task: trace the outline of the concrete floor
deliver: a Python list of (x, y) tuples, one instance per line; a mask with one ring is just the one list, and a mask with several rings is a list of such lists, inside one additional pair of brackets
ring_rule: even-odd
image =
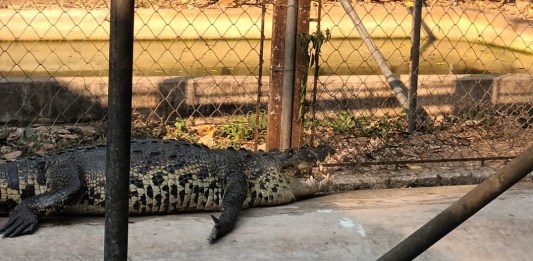
[[(206, 239), (211, 230), (212, 222), (209, 214), (205, 213), (131, 218), (129, 237), (129, 260), (354, 260), (374, 260), (469, 190), (472, 186), (355, 191), (311, 199), (277, 207), (245, 210), (235, 230), (222, 240), (213, 245), (208, 244)], [(533, 184), (520, 184), (496, 200), (415, 260), (441, 260), (446, 261), (471, 260), (532, 260), (533, 214)], [(103, 260), (103, 218), (62, 217), (44, 221), (41, 228), (35, 235), (0, 240), (0, 260)], [(0, 218), (0, 223), (6, 222), (6, 218)]]

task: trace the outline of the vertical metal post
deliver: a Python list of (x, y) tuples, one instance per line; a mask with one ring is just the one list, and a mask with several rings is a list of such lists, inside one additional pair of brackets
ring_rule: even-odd
[(284, 70), (285, 38), (285, 29), (286, 25), (285, 20), (287, 14), (286, 1), (288, 0), (273, 0), (273, 14), (271, 56), (271, 66), (269, 99), (268, 106), (267, 121), (266, 150), (276, 149), (280, 147), (280, 119), (282, 107), (282, 89)]
[[(315, 121), (316, 117), (316, 113), (317, 93), (318, 82), (319, 70), (319, 61), (320, 57), (321, 56), (317, 55), (314, 57), (315, 61), (314, 62), (315, 66), (313, 84), (312, 94), (311, 109), (311, 121)], [(321, 31), (321, 18), (322, 0), (318, 0), (317, 24), (316, 31), (319, 32)], [(311, 126), (311, 131), (310, 144), (314, 144), (316, 127), (314, 123)]]
[(531, 147), (511, 161), (496, 173), (492, 175), (424, 225), (377, 260), (381, 261), (395, 261), (412, 260), (430, 247), (477, 212), (516, 183), (533, 171), (533, 147)]
[(262, 82), (264, 58), (264, 45), (265, 37), (264, 30), (265, 24), (266, 4), (266, 0), (262, 0), (261, 7), (262, 12), (261, 13), (261, 24), (260, 28), (261, 34), (260, 40), (259, 55), (258, 81), (257, 95), (256, 100), (256, 106), (255, 115), (256, 113), (255, 121), (256, 127), (255, 125), (254, 142), (254, 151), (258, 150), (259, 131), (260, 125), (260, 108), (263, 82)]
[(296, 40), (297, 28), (298, 6), (298, 0), (287, 0), (287, 16), (286, 20), (285, 43), (284, 68), (282, 101), (281, 124), (281, 149), (287, 149), (291, 147), (292, 129), (292, 119), (293, 111), (295, 63)]
[[(303, 115), (300, 114), (305, 110), (303, 102), (306, 98), (305, 95), (307, 91), (307, 83), (309, 67), (309, 61), (307, 61), (308, 50), (299, 43), (300, 39), (297, 37), (295, 44), (295, 57), (294, 64), (295, 68), (294, 81), (294, 86), (292, 112), (291, 148), (299, 148), (303, 139)], [(298, 7), (297, 28), (296, 35), (308, 35), (309, 33), (310, 20), (311, 0), (298, 0)]]
[(128, 199), (130, 159), (131, 119), (133, 51), (134, 0), (111, 0), (110, 30), (109, 71), (107, 148), (106, 165), (106, 192), (104, 257), (106, 261), (127, 260), (128, 234)]
[(408, 108), (408, 131), (411, 133), (415, 131), (417, 127), (417, 112), (416, 114), (417, 106), (417, 98), (418, 82), (419, 66), (420, 44), (421, 21), (422, 3), (423, 0), (415, 0), (413, 9), (413, 28), (411, 34), (411, 44), (412, 42), (410, 53), (410, 88), (408, 94), (408, 99), (409, 103)]

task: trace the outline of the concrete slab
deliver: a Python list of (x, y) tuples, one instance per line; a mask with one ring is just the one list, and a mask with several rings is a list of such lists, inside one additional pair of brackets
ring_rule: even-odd
[[(129, 260), (177, 260), (181, 259), (196, 260), (374, 260), (473, 187), (469, 186), (455, 186), (410, 189), (370, 190), (342, 193), (302, 201), (278, 207), (249, 209), (244, 212), (235, 230), (216, 244), (210, 246), (206, 239), (213, 223), (207, 213), (144, 217), (131, 218), (129, 237)], [(533, 236), (533, 184), (520, 184), (504, 194), (423, 254), (416, 260), (531, 260), (533, 253), (530, 240)], [(67, 217), (44, 223), (36, 234), (13, 239), (0, 239), (0, 255), (2, 260), (103, 260), (103, 218), (83, 218)], [(0, 223), (6, 222), (6, 218), (0, 218)]]
[[(176, 39), (176, 35), (181, 39), (197, 39), (200, 31), (202, 39), (219, 39), (222, 31), (224, 39), (260, 39), (259, 27), (261, 12), (261, 7), (246, 6), (241, 8), (215, 9), (176, 9), (152, 8), (136, 10), (135, 29), (134, 35), (137, 40), (156, 39)], [(0, 41), (67, 40), (105, 40), (109, 38), (109, 9), (63, 8), (50, 8), (45, 10), (27, 9), (0, 9)], [(429, 6), (423, 9), (423, 20), (427, 27), (436, 38), (459, 39), (504, 47), (531, 53), (533, 50), (530, 44), (533, 38), (533, 29), (526, 20), (519, 17), (507, 17), (501, 12), (491, 12), (487, 9), (479, 10), (466, 9), (462, 10), (452, 7)], [(413, 27), (408, 10), (402, 4), (389, 9), (380, 5), (371, 7), (356, 4), (354, 7), (373, 38), (406, 38)], [(320, 27), (330, 29), (333, 38), (360, 38), (351, 21), (339, 3), (325, 5)], [(272, 6), (268, 7), (265, 19), (265, 36), (270, 37), (272, 33)]]

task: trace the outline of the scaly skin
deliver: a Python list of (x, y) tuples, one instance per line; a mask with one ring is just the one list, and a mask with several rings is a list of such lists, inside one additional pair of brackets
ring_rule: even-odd
[[(210, 149), (204, 146), (173, 140), (138, 140), (131, 143), (130, 189), (129, 212), (133, 215), (141, 215), (198, 211), (222, 211), (219, 218), (213, 217), (215, 225), (209, 238), (211, 243), (233, 230), (241, 208), (283, 204), (291, 202), (298, 197), (312, 195), (321, 190), (325, 181), (319, 182), (313, 179), (301, 179), (296, 176), (303, 170), (309, 170), (318, 161), (324, 160), (333, 150), (328, 146), (285, 152), (256, 153), (244, 150), (224, 149)], [(8, 221), (0, 230), (4, 237), (14, 237), (32, 233), (38, 229), (39, 217), (63, 212), (75, 214), (103, 214), (105, 209), (105, 172), (106, 146), (97, 146), (71, 150), (45, 157), (35, 158), (25, 158), (0, 165), (0, 214), (10, 212)]]

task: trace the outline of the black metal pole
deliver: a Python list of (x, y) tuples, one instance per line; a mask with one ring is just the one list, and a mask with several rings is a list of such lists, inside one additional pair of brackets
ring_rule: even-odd
[(258, 150), (259, 135), (260, 121), (260, 111), (262, 91), (263, 81), (262, 83), (263, 71), (262, 73), (264, 62), (264, 57), (265, 27), (266, 4), (266, 0), (262, 0), (261, 7), (262, 12), (261, 13), (261, 21), (260, 32), (261, 30), (259, 53), (258, 78), (258, 82), (255, 113), (255, 122), (254, 147), (254, 151)]
[[(315, 123), (316, 117), (317, 92), (318, 85), (319, 69), (320, 55), (316, 54), (314, 58), (315, 58), (314, 65), (315, 63), (312, 93), (311, 110), (311, 122), (312, 120), (311, 129), (310, 144), (314, 144), (315, 138), (316, 127), (314, 121)], [(318, 0), (317, 20), (317, 24), (316, 31), (317, 33), (321, 32), (321, 27), (322, 0)]]
[(408, 108), (408, 131), (411, 133), (416, 130), (417, 116), (416, 109), (417, 111), (417, 97), (418, 83), (419, 65), (420, 43), (421, 21), (422, 4), (423, 0), (415, 0), (413, 10), (413, 27), (411, 37), (410, 64), (410, 88), (408, 94), (408, 99), (409, 103)]
[(461, 224), (513, 185), (533, 171), (533, 147), (530, 148), (512, 160), (505, 166), (496, 173), (492, 175), (461, 198), (424, 225), (377, 260), (384, 261), (395, 261), (412, 260), (430, 247), (439, 240)]
[(106, 180), (105, 238), (104, 245), (104, 257), (106, 261), (127, 260), (128, 234), (128, 205), (130, 157), (131, 121), (132, 81), (133, 43), (134, 0), (111, 0), (109, 65), (108, 116)]

